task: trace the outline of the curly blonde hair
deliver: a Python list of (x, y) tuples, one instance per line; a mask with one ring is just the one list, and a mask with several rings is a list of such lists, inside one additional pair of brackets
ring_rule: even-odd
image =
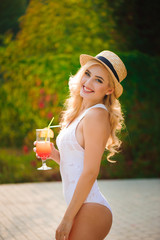
[[(80, 95), (80, 90), (81, 86), (80, 82), (87, 68), (95, 64), (97, 64), (102, 65), (95, 60), (90, 60), (83, 66), (79, 69), (75, 75), (71, 75), (69, 79), (69, 95), (67, 99), (65, 100), (64, 105), (65, 110), (61, 112), (61, 116), (60, 123), (63, 129), (68, 123), (72, 122), (75, 118), (79, 116), (81, 110), (82, 102), (83, 98)], [(116, 134), (120, 133), (124, 126), (125, 126), (124, 121), (124, 115), (122, 111), (121, 105), (119, 101), (115, 96), (113, 91), (113, 93), (104, 97), (103, 103), (106, 107), (108, 110), (109, 114), (109, 118), (111, 130), (110, 135), (108, 139), (105, 147), (109, 152), (107, 159), (110, 162), (115, 163), (116, 161), (111, 160), (110, 157), (111, 157), (116, 153), (120, 152), (120, 147), (122, 143), (122, 142)], [(114, 83), (110, 74), (109, 75), (109, 87), (113, 87), (114, 89)]]

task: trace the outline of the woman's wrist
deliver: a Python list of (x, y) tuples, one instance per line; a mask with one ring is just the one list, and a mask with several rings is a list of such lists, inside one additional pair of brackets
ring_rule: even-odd
[(72, 214), (69, 214), (66, 212), (63, 217), (63, 220), (66, 221), (73, 221), (74, 217), (72, 216), (70, 215)]
[(53, 154), (52, 152), (50, 156), (51, 159), (59, 164), (60, 162), (60, 156), (59, 151), (55, 149)]

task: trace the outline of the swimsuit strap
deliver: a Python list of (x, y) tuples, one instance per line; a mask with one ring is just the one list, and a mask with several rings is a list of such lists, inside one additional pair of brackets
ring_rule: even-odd
[[(88, 108), (81, 114), (77, 117), (75, 121), (73, 121), (74, 124), (76, 122), (77, 125), (78, 123), (85, 115), (91, 108), (94, 108), (98, 107), (106, 109), (108, 112), (108, 110), (105, 105), (100, 103), (101, 104), (96, 104)], [(69, 125), (73, 123), (71, 122), (72, 123), (68, 123), (65, 128), (68, 128), (68, 126), (71, 126)]]
[(108, 112), (108, 110), (105, 105), (100, 103), (101, 104), (97, 104), (92, 106), (88, 108), (79, 116), (77, 120), (78, 120), (78, 123), (92, 107), (93, 108), (99, 107), (107, 110)]

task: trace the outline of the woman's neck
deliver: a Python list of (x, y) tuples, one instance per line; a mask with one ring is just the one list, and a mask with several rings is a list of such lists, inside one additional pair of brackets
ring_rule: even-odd
[(86, 109), (91, 107), (97, 104), (103, 104), (103, 102), (94, 102), (96, 103), (91, 102), (93, 103), (89, 102), (91, 103), (82, 101), (82, 106), (81, 104), (80, 112), (85, 110)]

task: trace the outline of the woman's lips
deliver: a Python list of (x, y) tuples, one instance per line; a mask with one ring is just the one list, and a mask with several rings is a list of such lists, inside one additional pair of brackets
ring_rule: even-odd
[(94, 91), (88, 88), (83, 85), (83, 91), (86, 93), (90, 93), (94, 92)]

